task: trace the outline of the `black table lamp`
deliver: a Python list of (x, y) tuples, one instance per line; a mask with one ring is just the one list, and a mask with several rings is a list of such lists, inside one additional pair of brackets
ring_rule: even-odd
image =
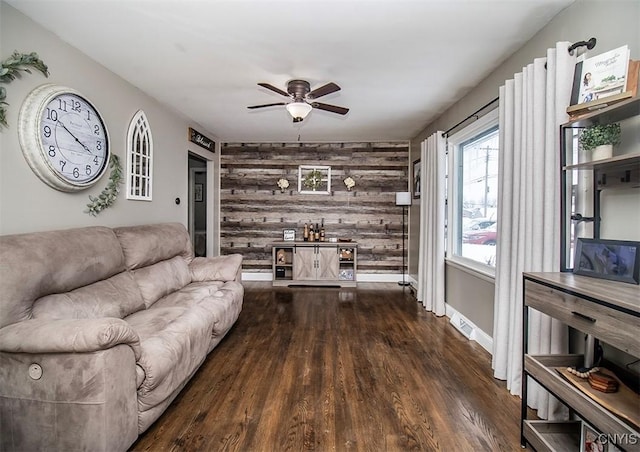
[(405, 220), (406, 208), (412, 204), (411, 193), (409, 192), (396, 192), (396, 206), (402, 206), (403, 210), (402, 221), (402, 255), (403, 259), (402, 272), (402, 280), (397, 283), (402, 286), (408, 286), (409, 284), (405, 279), (406, 258), (405, 255)]

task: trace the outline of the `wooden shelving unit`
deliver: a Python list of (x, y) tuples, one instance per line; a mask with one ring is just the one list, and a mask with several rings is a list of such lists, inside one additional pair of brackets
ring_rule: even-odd
[[(611, 438), (628, 438), (627, 443), (616, 445), (621, 450), (640, 451), (640, 412), (637, 413), (633, 423), (606, 408), (573, 385), (557, 369), (572, 366), (582, 367), (584, 360), (583, 355), (528, 355), (528, 321), (529, 309), (535, 309), (559, 320), (571, 327), (591, 335), (634, 356), (640, 356), (640, 340), (637, 335), (640, 322), (640, 286), (559, 272), (546, 273), (523, 273), (524, 298), (523, 319), (523, 380), (521, 423), (522, 446), (531, 445), (538, 451), (579, 451), (581, 422), (552, 422), (527, 419), (527, 377), (531, 377), (597, 430)], [(634, 444), (632, 438), (638, 439)]]
[[(567, 271), (572, 269), (571, 259), (578, 234), (574, 231), (573, 215), (577, 213), (584, 215), (585, 211), (593, 211), (592, 219), (593, 225), (592, 232), (581, 232), (591, 236), (586, 238), (599, 238), (601, 225), (601, 191), (606, 190), (619, 190), (636, 189), (640, 187), (640, 152), (629, 153), (602, 160), (581, 162), (577, 161), (579, 153), (575, 153), (575, 130), (599, 124), (608, 124), (623, 121), (640, 115), (640, 97), (634, 97), (582, 115), (560, 126), (560, 136), (561, 166), (560, 170), (561, 184), (561, 240), (560, 271)], [(574, 172), (593, 171), (590, 206), (582, 205), (579, 212), (575, 212), (576, 192), (584, 192), (587, 188), (585, 183), (580, 187), (574, 184), (576, 177)]]

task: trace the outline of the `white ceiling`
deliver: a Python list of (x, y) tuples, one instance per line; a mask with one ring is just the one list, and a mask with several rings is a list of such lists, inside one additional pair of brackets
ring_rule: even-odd
[[(251, 0), (172, 0), (6, 0), (11, 5), (149, 95), (194, 120), (224, 141), (336, 141), (381, 141), (410, 139), (482, 80), (573, 0), (295, 0), (283, 1)], [(346, 117), (314, 109), (302, 123), (294, 124), (283, 106), (248, 111), (247, 106), (288, 100), (256, 84), (264, 81), (286, 91), (286, 81), (299, 78), (310, 81), (311, 90), (333, 80), (343, 90), (323, 97), (318, 101), (351, 108)]]

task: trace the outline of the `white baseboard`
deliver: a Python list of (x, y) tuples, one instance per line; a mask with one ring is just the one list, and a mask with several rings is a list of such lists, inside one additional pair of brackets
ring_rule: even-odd
[[(363, 273), (365, 274), (357, 273), (357, 282), (397, 282), (402, 281), (402, 274), (377, 274), (373, 273), (371, 274)], [(242, 272), (242, 279), (245, 281), (272, 281), (273, 279), (272, 273), (262, 272)], [(404, 275), (407, 282), (411, 282), (412, 280), (408, 275)]]
[(255, 272), (243, 272), (242, 275), (242, 280), (245, 281), (271, 281), (273, 280), (272, 273), (268, 273), (262, 272), (259, 273)]
[[(402, 274), (382, 274), (370, 273), (372, 274), (364, 273), (365, 274), (357, 273), (357, 282), (398, 282), (402, 281)], [(405, 281), (409, 282), (409, 279), (407, 275), (405, 275)]]
[(452, 307), (448, 304), (446, 304), (446, 316), (450, 318), (450, 323), (462, 334), (470, 340), (476, 341), (481, 346), (492, 355), (493, 343), (493, 338), (483, 331)]

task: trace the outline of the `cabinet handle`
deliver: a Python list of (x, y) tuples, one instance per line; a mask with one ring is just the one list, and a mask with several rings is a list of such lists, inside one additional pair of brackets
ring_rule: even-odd
[(583, 319), (593, 323), (597, 322), (596, 321), (596, 319), (592, 318), (578, 312), (572, 311), (571, 314), (572, 314)]

